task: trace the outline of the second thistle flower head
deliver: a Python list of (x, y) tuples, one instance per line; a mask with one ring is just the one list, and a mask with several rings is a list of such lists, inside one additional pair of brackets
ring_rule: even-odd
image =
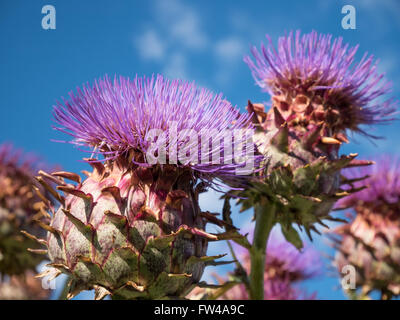
[(273, 96), (273, 102), (284, 115), (290, 112), (292, 118), (302, 118), (315, 123), (322, 121), (328, 127), (336, 133), (348, 129), (359, 132), (363, 132), (359, 126), (389, 120), (395, 109), (392, 99), (383, 99), (390, 89), (390, 83), (384, 80), (384, 75), (377, 72), (377, 64), (372, 55), (365, 54), (359, 62), (354, 59), (359, 46), (351, 47), (344, 43), (341, 37), (333, 39), (332, 35), (319, 34), (315, 31), (301, 35), (299, 31), (279, 38), (276, 50), (268, 36), (269, 46), (261, 45), (261, 54), (255, 47), (251, 48), (255, 61), (246, 56), (245, 61), (249, 66), (258, 85)]
[[(347, 194), (342, 192), (340, 171), (344, 168), (371, 164), (367, 161), (356, 160), (357, 154), (353, 153), (339, 156), (340, 145), (348, 142), (347, 131), (364, 133), (362, 126), (390, 120), (395, 110), (396, 103), (389, 99), (382, 101), (390, 86), (378, 72), (372, 56), (365, 55), (359, 62), (354, 61), (357, 47), (351, 48), (343, 42), (342, 38), (333, 39), (331, 35), (319, 35), (315, 32), (302, 35), (298, 32), (279, 38), (277, 49), (270, 43), (268, 47), (262, 45), (260, 53), (256, 48), (252, 49), (254, 60), (249, 57), (245, 58), (258, 84), (271, 94), (271, 108), (266, 111), (263, 104), (252, 104), (249, 100), (248, 111), (254, 114), (253, 121), (258, 130), (254, 136), (254, 140), (260, 152), (268, 157), (267, 179), (263, 188), (259, 187), (249, 204), (260, 203), (259, 195), (278, 205), (277, 219), (282, 225), (294, 222), (305, 227), (306, 231), (315, 230), (315, 224), (323, 224), (322, 220), (332, 220), (330, 212), (335, 202)], [(356, 191), (349, 188), (348, 192)]]

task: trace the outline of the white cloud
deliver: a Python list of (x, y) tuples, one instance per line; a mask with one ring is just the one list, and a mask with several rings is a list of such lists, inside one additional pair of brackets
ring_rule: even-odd
[(182, 42), (182, 44), (192, 49), (201, 49), (206, 47), (207, 41), (206, 35), (200, 30), (198, 21), (198, 17), (192, 12), (188, 12), (171, 26), (171, 35)]
[(174, 52), (168, 59), (168, 61), (163, 71), (166, 76), (170, 78), (174, 78), (187, 79), (187, 75), (186, 66), (187, 65), (186, 58), (184, 54), (180, 52)]
[(196, 49), (196, 50), (205, 48), (207, 44), (207, 37), (201, 26), (200, 19), (196, 11), (191, 7), (178, 0), (171, 0), (167, 1), (159, 0), (156, 3), (155, 8), (160, 21), (167, 33), (170, 41), (178, 43), (190, 49)]
[(380, 73), (384, 73), (386, 74), (386, 78), (390, 81), (395, 85), (395, 84), (399, 83), (400, 76), (399, 71), (400, 73), (399, 62), (398, 58), (396, 55), (389, 52), (383, 52), (379, 54), (379, 62), (377, 66), (379, 74)]
[(245, 45), (241, 39), (237, 37), (227, 37), (217, 42), (215, 46), (215, 55), (223, 61), (227, 62), (227, 61), (236, 63), (240, 61), (246, 49)]
[(159, 61), (164, 58), (166, 49), (163, 41), (156, 31), (150, 29), (146, 31), (136, 39), (136, 46), (141, 57), (146, 60), (152, 60)]
[(214, 49), (214, 53), (217, 60), (218, 66), (216, 69), (215, 80), (218, 84), (223, 86), (228, 84), (234, 77), (237, 66), (241, 66), (243, 56), (246, 52), (246, 47), (243, 40), (239, 37), (235, 36), (229, 36), (216, 42)]
[(354, 1), (354, 4), (358, 6), (358, 5), (367, 9), (371, 10), (382, 9), (386, 9), (389, 11), (396, 11), (400, 10), (400, 3), (396, 0), (383, 0), (379, 1), (373, 0), (364, 0), (362, 1)]
[(144, 60), (159, 62), (163, 62), (165, 75), (172, 78), (179, 78), (188, 79), (187, 70), (187, 55), (194, 52), (204, 49), (208, 46), (208, 36), (202, 28), (200, 17), (195, 9), (180, 0), (170, 0), (166, 1), (160, 0), (154, 0), (151, 5), (154, 15), (151, 20), (156, 22), (150, 27), (143, 26), (144, 31), (141, 35), (135, 38), (135, 45), (140, 57)]
[(350, 4), (354, 5), (356, 9), (360, 8), (365, 10), (369, 15), (369, 17), (375, 26), (377, 31), (381, 32), (385, 30), (388, 31), (392, 31), (393, 24), (387, 22), (389, 21), (396, 23), (398, 27), (400, 24), (400, 20), (398, 19), (398, 15), (400, 12), (400, 2), (397, 0), (383, 0), (379, 1), (373, 0), (368, 0), (358, 1), (352, 0)]

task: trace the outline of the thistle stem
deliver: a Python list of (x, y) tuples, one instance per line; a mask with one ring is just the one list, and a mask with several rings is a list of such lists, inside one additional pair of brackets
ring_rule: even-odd
[(266, 255), (266, 248), (270, 232), (275, 222), (275, 206), (273, 205), (260, 203), (254, 206), (256, 221), (253, 242), (252, 247), (250, 250), (251, 265), (250, 280), (250, 298), (253, 300), (264, 300), (264, 275)]

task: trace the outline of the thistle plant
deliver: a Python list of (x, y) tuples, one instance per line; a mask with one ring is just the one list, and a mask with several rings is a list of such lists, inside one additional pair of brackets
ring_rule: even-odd
[[(137, 77), (132, 81), (122, 77), (113, 81), (106, 77), (97, 81), (91, 86), (85, 86), (54, 107), (54, 117), (58, 125), (56, 129), (73, 136), (72, 143), (79, 146), (87, 146), (95, 157), (84, 159), (93, 169), (83, 182), (78, 174), (69, 172), (41, 173), (40, 178), (43, 183), (55, 183), (60, 194), (54, 191), (54, 195), (61, 204), (57, 211), (49, 206), (52, 218), (49, 224), (41, 224), (48, 232), (47, 239), (39, 241), (47, 247), (52, 272), (56, 275), (63, 273), (70, 275), (69, 298), (84, 290), (95, 289), (97, 300), (109, 295), (116, 299), (162, 299), (183, 297), (198, 284), (205, 266), (224, 255), (212, 257), (206, 256), (208, 242), (231, 238), (232, 233), (212, 234), (205, 231), (207, 222), (223, 224), (214, 214), (200, 211), (198, 200), (199, 193), (204, 192), (207, 188), (230, 183), (240, 178), (241, 171), (246, 164), (247, 154), (243, 148), (235, 154), (227, 151), (226, 147), (232, 144), (233, 132), (251, 127), (250, 115), (243, 115), (220, 95), (215, 95), (205, 89), (197, 89), (195, 84), (176, 80), (170, 81), (160, 76), (148, 78)], [(208, 140), (198, 149), (198, 134), (213, 134), (214, 144)], [(220, 143), (228, 131), (229, 137), (227, 145)], [(189, 134), (195, 134), (195, 139), (187, 139)], [(203, 161), (196, 161), (197, 155)]]
[(334, 39), (329, 35), (319, 35), (315, 32), (302, 35), (298, 32), (279, 38), (277, 50), (269, 39), (269, 47), (261, 46), (261, 54), (255, 47), (251, 48), (254, 59), (246, 56), (245, 61), (249, 66), (258, 85), (271, 95), (271, 108), (265, 112), (263, 104), (248, 103), (248, 110), (253, 116), (253, 122), (257, 129), (254, 139), (260, 153), (267, 157), (266, 169), (245, 192), (241, 193), (242, 210), (254, 207), (256, 224), (254, 240), (251, 249), (250, 296), (254, 299), (262, 299), (264, 294), (262, 283), (264, 270), (266, 245), (269, 233), (274, 224), (279, 223), (286, 238), (298, 248), (302, 248), (302, 242), (293, 224), (305, 230), (311, 239), (311, 231), (317, 231), (316, 225), (325, 225), (323, 220), (337, 220), (329, 214), (332, 207), (337, 200), (358, 190), (356, 188), (344, 190), (340, 187), (344, 181), (340, 173), (341, 169), (349, 167), (369, 165), (370, 161), (355, 160), (357, 154), (339, 155), (340, 144), (349, 142), (348, 133), (353, 132), (369, 135), (362, 127), (391, 120), (396, 105), (392, 100), (383, 98), (390, 89), (390, 84), (383, 80), (383, 75), (378, 74), (373, 57), (365, 54), (359, 62), (354, 62), (358, 46), (351, 48), (340, 38)]
[[(38, 237), (44, 236), (44, 231), (34, 222), (41, 219), (48, 214), (44, 211), (43, 196), (45, 195), (50, 199), (45, 201), (50, 203), (52, 200), (50, 193), (41, 186), (34, 178), (38, 165), (38, 158), (33, 155), (25, 154), (21, 151), (16, 149), (10, 144), (4, 144), (0, 146), (0, 275), (19, 276), (30, 270), (35, 270), (35, 268), (45, 257), (35, 254), (40, 251), (40, 247), (34, 239)], [(25, 236), (26, 231), (30, 233), (30, 237)], [(26, 250), (31, 247), (31, 252)]]
[[(357, 188), (368, 187), (342, 199), (337, 203), (338, 209), (353, 209), (348, 214), (352, 221), (335, 229), (333, 233), (334, 247), (338, 250), (333, 263), (341, 274), (343, 266), (353, 266), (356, 272), (355, 287), (347, 290), (351, 297), (364, 298), (374, 291), (380, 293), (382, 299), (390, 299), (400, 295), (400, 194), (400, 176), (399, 161), (384, 156), (374, 166), (360, 170), (352, 169), (344, 175), (351, 181), (349, 186)], [(361, 177), (366, 177), (363, 181), (358, 181)]]

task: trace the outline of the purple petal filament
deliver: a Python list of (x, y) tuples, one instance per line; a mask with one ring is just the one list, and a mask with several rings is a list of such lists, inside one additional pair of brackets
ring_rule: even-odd
[[(187, 128), (199, 134), (206, 133), (216, 130), (216, 135), (212, 138), (217, 140), (223, 138), (224, 130), (251, 129), (250, 119), (252, 115), (242, 114), (220, 95), (216, 95), (205, 89), (199, 89), (192, 83), (179, 80), (168, 80), (159, 75), (149, 78), (136, 76), (134, 80), (122, 77), (115, 77), (113, 81), (106, 77), (95, 81), (92, 86), (87, 85), (77, 89), (76, 93), (70, 92), (69, 98), (55, 104), (53, 113), (55, 120), (60, 126), (54, 128), (68, 134), (74, 138), (73, 143), (80, 146), (90, 146), (92, 152), (102, 153), (105, 157), (110, 158), (126, 154), (131, 150), (140, 151), (143, 155), (149, 150), (151, 142), (157, 144), (160, 140), (150, 141), (145, 138), (151, 129), (170, 130), (172, 123), (176, 124), (177, 133)], [(204, 157), (209, 160), (216, 153), (220, 158), (220, 162), (216, 164), (211, 162), (185, 163), (178, 163), (179, 166), (186, 166), (196, 171), (210, 175), (217, 176), (229, 177), (235, 174), (235, 170), (244, 166), (245, 162), (236, 162), (233, 157), (226, 154), (224, 147), (219, 144), (217, 148), (211, 148)], [(171, 154), (167, 152), (167, 158), (172, 158)], [(178, 142), (178, 149), (182, 142)], [(174, 146), (169, 145), (168, 150)]]

